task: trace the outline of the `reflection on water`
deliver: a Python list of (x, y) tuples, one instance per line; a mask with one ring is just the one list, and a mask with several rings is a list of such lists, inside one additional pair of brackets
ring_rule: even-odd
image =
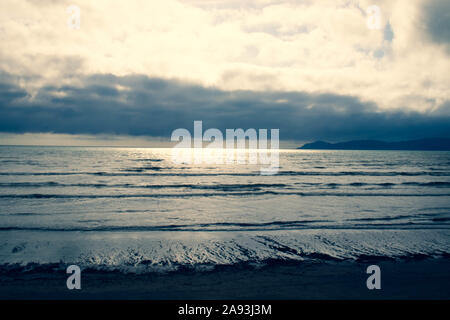
[[(145, 251), (150, 264), (159, 260), (151, 253), (162, 233), (172, 235), (167, 238), (185, 236), (176, 244), (180, 261), (190, 256), (186, 250), (208, 248), (210, 257), (221, 254), (245, 260), (243, 250), (247, 250), (247, 258), (276, 256), (275, 235), (284, 237), (278, 241), (300, 257), (306, 249), (302, 246), (310, 240), (311, 252), (323, 252), (325, 240), (317, 235), (332, 232), (336, 237), (334, 247), (350, 252), (363, 244), (361, 234), (370, 235), (370, 246), (385, 254), (394, 254), (396, 245), (404, 251), (415, 249), (424, 252), (431, 248), (441, 253), (449, 250), (448, 232), (450, 221), (450, 152), (280, 150), (278, 175), (260, 175), (260, 164), (249, 161), (252, 152), (241, 150), (234, 153), (246, 161), (222, 162), (217, 160), (229, 151), (203, 149), (202, 154), (188, 149), (183, 151), (194, 157), (201, 157), (201, 161), (172, 161), (172, 149), (72, 147), (0, 147), (0, 245), (1, 262), (21, 261), (25, 263), (34, 257), (29, 243), (36, 243), (54, 259), (67, 252), (43, 239), (58, 239), (53, 233), (61, 233), (59, 237), (76, 248), (77, 257), (98, 257), (100, 251), (130, 256), (123, 252), (125, 244)], [(384, 252), (376, 243), (388, 246), (384, 238), (393, 231), (405, 233), (396, 240), (406, 243), (390, 244), (391, 250)], [(87, 237), (92, 241), (92, 248), (98, 246), (98, 252), (90, 254), (75, 244), (75, 239), (80, 242), (86, 241)], [(205, 232), (215, 232), (203, 246), (189, 242)], [(168, 250), (176, 250), (168, 243), (161, 240), (159, 246)], [(21, 243), (28, 249), (10, 251)], [(158, 251), (159, 258), (170, 262), (169, 257)], [(438, 244), (436, 248), (429, 246), (428, 241)], [(79, 240), (80, 232), (86, 235)]]

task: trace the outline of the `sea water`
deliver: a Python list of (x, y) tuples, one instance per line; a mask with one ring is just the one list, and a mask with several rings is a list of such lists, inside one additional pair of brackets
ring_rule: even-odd
[(247, 164), (178, 163), (173, 161), (171, 149), (94, 147), (0, 146), (0, 267), (8, 269), (33, 269), (76, 264), (84, 268), (133, 272), (163, 272), (189, 269), (210, 270), (219, 265), (245, 264), (256, 267), (273, 261), (338, 260), (355, 260), (373, 257), (389, 259), (423, 257), (438, 257), (450, 254), (450, 152), (390, 151), (365, 151), (279, 150), (279, 172), (274, 175), (261, 175), (259, 166)]

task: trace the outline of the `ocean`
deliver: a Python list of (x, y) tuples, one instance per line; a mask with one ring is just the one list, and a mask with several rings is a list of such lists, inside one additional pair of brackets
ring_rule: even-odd
[(258, 164), (193, 164), (172, 162), (171, 149), (95, 147), (0, 146), (0, 269), (4, 271), (55, 270), (74, 264), (86, 269), (138, 274), (194, 271), (214, 271), (217, 267), (238, 265), (255, 269), (278, 262), (337, 261), (383, 260), (436, 258), (450, 255), (450, 152), (305, 150), (279, 150), (279, 172), (274, 175), (261, 175)]

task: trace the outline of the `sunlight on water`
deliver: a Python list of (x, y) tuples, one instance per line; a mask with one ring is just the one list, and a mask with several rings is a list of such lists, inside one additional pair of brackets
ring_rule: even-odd
[[(305, 258), (301, 253), (309, 250), (333, 256), (374, 255), (409, 255), (419, 248), (431, 254), (449, 252), (450, 202), (450, 152), (434, 152), (279, 150), (279, 173), (271, 176), (260, 175), (260, 163), (249, 163), (250, 150), (207, 150), (184, 149), (191, 159), (199, 158), (198, 163), (173, 161), (173, 149), (76, 147), (0, 147), (0, 169), (1, 237), (0, 262), (59, 261), (61, 246), (72, 246), (70, 258), (85, 261), (119, 264), (130, 258), (127, 248), (133, 248), (154, 265), (172, 258), (181, 263), (200, 263), (199, 248), (222, 248), (215, 254), (222, 255), (223, 261), (213, 254), (206, 259), (212, 263), (250, 259), (280, 258), (283, 254), (276, 249), (281, 243), (300, 255), (289, 255), (289, 259)], [(245, 155), (243, 162), (215, 163), (218, 156)], [(392, 232), (396, 232), (396, 243), (392, 243)], [(110, 261), (100, 252), (109, 252)], [(13, 249), (23, 244), (23, 250)], [(83, 237), (92, 241), (84, 244)], [(176, 256), (168, 256), (170, 252), (176, 252)], [(329, 245), (332, 236), (334, 245)], [(38, 256), (38, 251), (46, 254)]]

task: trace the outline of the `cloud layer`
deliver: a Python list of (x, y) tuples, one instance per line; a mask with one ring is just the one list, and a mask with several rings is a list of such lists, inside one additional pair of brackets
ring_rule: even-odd
[[(449, 6), (446, 0), (379, 0), (259, 1), (212, 0), (122, 1), (101, 0), (95, 1), (6, 0), (0, 2), (0, 70), (23, 77), (20, 85), (31, 92), (44, 85), (74, 84), (80, 75), (105, 74), (123, 75), (142, 74), (151, 77), (184, 80), (228, 90), (244, 89), (256, 91), (272, 90), (305, 92), (315, 94), (331, 92), (337, 95), (357, 96), (361, 101), (370, 101), (385, 109), (407, 109), (425, 112), (435, 109), (450, 99), (450, 63), (448, 47), (449, 37)], [(381, 29), (375, 30), (367, 27), (367, 8), (375, 3), (380, 9)], [(81, 11), (80, 29), (72, 30), (66, 25), (70, 15), (66, 10), (69, 5), (77, 5)]]
[[(4, 0), (0, 5), (0, 131), (11, 133), (36, 132), (52, 132), (74, 134), (109, 134), (169, 136), (172, 130), (180, 127), (191, 128), (193, 120), (203, 120), (206, 127), (229, 128), (280, 128), (282, 139), (312, 140), (317, 139), (337, 140), (359, 138), (398, 139), (449, 135), (450, 90), (450, 6), (447, 0), (378, 0), (265, 1), (212, 0), (122, 1), (100, 0), (96, 1)], [(71, 14), (66, 10), (71, 4), (80, 8), (80, 28), (72, 29), (68, 23)], [(380, 28), (372, 29), (367, 8), (373, 5), (379, 6)]]
[(413, 111), (389, 111), (381, 110), (373, 103), (363, 102), (357, 97), (339, 95), (331, 93), (313, 94), (303, 92), (255, 91), (226, 91), (211, 87), (207, 88), (193, 84), (138, 75), (131, 76), (93, 75), (78, 80), (84, 85), (43, 86), (34, 96), (14, 84), (13, 77), (3, 74), (0, 78), (0, 132), (16, 133), (31, 132), (49, 132), (69, 134), (116, 134), (121, 135), (170, 137), (172, 131), (178, 128), (186, 128), (192, 131), (193, 120), (202, 120), (204, 128), (218, 128), (222, 130), (229, 128), (280, 128), (280, 139), (303, 141), (317, 139), (333, 141), (370, 138), (393, 140), (435, 136), (450, 137), (450, 109), (448, 103), (426, 114)]

